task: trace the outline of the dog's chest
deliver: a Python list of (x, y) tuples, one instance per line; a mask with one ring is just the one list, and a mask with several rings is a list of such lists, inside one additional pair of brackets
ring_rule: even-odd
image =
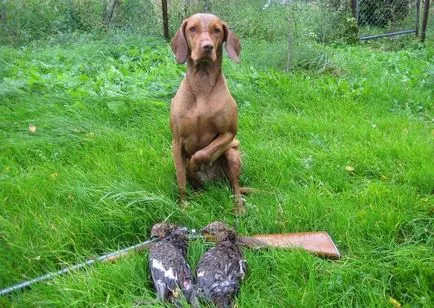
[(181, 134), (183, 139), (186, 152), (194, 152), (206, 146), (214, 140), (220, 132), (226, 131), (226, 121), (223, 120), (226, 118), (226, 112), (224, 107), (214, 108), (210, 108), (205, 106), (196, 105), (183, 113), (179, 118), (179, 122), (182, 133)]
[(190, 105), (191, 106), (183, 111), (180, 116), (181, 125), (188, 133), (192, 133), (191, 129), (192, 130), (199, 134), (208, 130), (217, 131), (224, 128), (225, 122), (221, 120), (228, 117), (228, 108), (218, 102), (214, 101), (199, 100), (195, 103)]

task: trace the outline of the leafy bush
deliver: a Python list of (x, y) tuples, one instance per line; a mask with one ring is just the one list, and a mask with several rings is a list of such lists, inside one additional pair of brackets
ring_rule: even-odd
[[(265, 8), (263, 0), (216, 0), (207, 2), (212, 13), (222, 17), (244, 42), (249, 40), (261, 48), (261, 59), (252, 59), (252, 64), (279, 69), (299, 68), (322, 71), (328, 64), (328, 59), (320, 45), (338, 41), (352, 41), (356, 37), (357, 27), (345, 0), (328, 0), (324, 2), (302, 1), (289, 1), (285, 4), (275, 1)], [(107, 27), (105, 17), (112, 0), (3, 0), (0, 4), (0, 43), (14, 45), (25, 44), (34, 39), (42, 39), (56, 35), (56, 39), (69, 37), (61, 34), (75, 32), (89, 32), (113, 29), (139, 33), (145, 35), (162, 36), (161, 0), (124, 0), (117, 2), (109, 28)], [(205, 1), (201, 0), (171, 0), (168, 6), (170, 34), (173, 35), (185, 17), (204, 10)]]
[(5, 0), (0, 5), (0, 12), (2, 12), (0, 20), (0, 43), (16, 45), (24, 43), (34, 39), (39, 39), (48, 35), (79, 30), (87, 31), (101, 28), (102, 22), (102, 18), (105, 8), (102, 1), (86, 0), (73, 0), (67, 1), (45, 0), (17, 0), (11, 1)]
[[(0, 44), (6, 44), (15, 45), (24, 44), (32, 40), (44, 38), (55, 34), (68, 32), (81, 31), (98, 31), (106, 29), (105, 18), (111, 1), (106, 0), (4, 0), (0, 4)], [(129, 30), (133, 29), (145, 34), (156, 34), (162, 27), (156, 24), (159, 22), (151, 0), (127, 0), (118, 2), (110, 24), (115, 28), (127, 29)]]
[(113, 16), (113, 26), (124, 29), (138, 31), (147, 34), (161, 34), (162, 24), (160, 19), (161, 13), (161, 9), (153, 6), (150, 0), (128, 0), (121, 3), (115, 11), (115, 16)]

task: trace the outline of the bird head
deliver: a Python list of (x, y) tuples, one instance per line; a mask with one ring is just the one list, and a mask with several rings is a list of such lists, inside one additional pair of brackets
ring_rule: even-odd
[(216, 221), (209, 224), (201, 230), (202, 235), (208, 240), (211, 241), (219, 243), (219, 242), (228, 241), (235, 241), (237, 236), (235, 230), (234, 230), (224, 223), (219, 221)]
[(188, 230), (186, 227), (180, 226), (173, 224), (163, 222), (161, 223), (154, 224), (151, 230), (151, 238), (154, 239), (162, 239), (172, 235), (181, 234), (185, 234), (185, 236), (188, 232)]

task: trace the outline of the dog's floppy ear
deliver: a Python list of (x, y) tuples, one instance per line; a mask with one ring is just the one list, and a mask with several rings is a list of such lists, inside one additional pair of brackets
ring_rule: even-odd
[(239, 40), (232, 31), (228, 28), (227, 24), (223, 24), (223, 27), (225, 35), (224, 41), (226, 41), (226, 50), (228, 54), (228, 55), (234, 62), (239, 63), (240, 61), (239, 54), (240, 56), (241, 48), (240, 42)]
[(188, 57), (188, 53), (189, 51), (187, 41), (185, 35), (185, 30), (187, 23), (188, 20), (184, 20), (181, 26), (176, 33), (171, 42), (171, 46), (172, 50), (176, 57), (177, 63), (181, 64), (185, 63)]

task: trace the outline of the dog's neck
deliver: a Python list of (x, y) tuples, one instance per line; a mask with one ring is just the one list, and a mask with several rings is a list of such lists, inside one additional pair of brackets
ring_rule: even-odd
[(192, 91), (196, 97), (200, 97), (205, 96), (210, 94), (217, 83), (222, 76), (222, 71), (221, 67), (222, 63), (222, 59), (221, 55), (217, 57), (217, 62), (200, 62), (196, 63), (189, 57), (188, 61), (186, 77), (188, 81), (190, 87)]

